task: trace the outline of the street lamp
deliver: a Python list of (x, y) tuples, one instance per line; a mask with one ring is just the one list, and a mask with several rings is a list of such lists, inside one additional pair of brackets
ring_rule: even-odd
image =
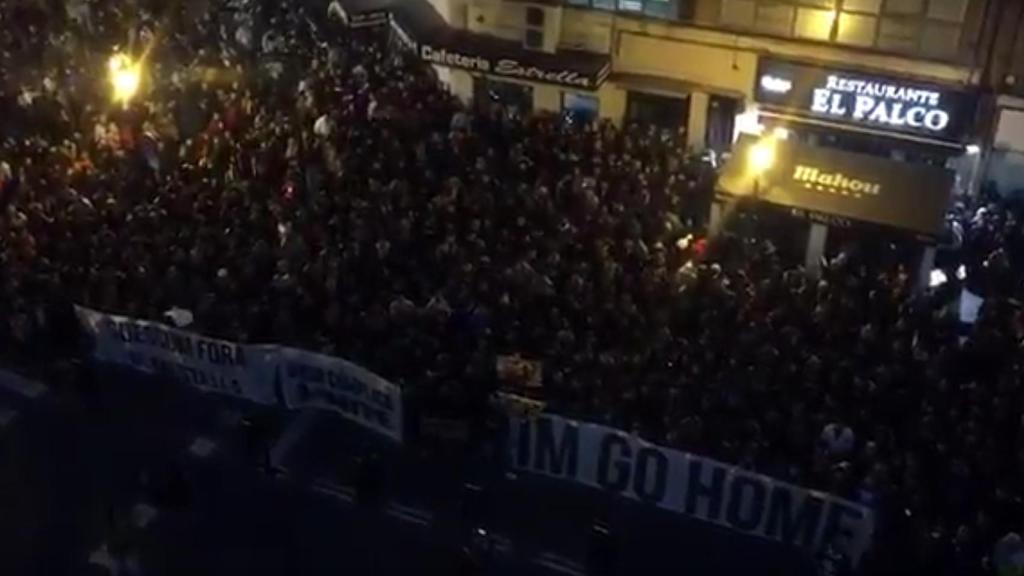
[(125, 106), (136, 94), (140, 86), (141, 70), (141, 63), (133, 62), (129, 56), (118, 53), (112, 56), (108, 62), (109, 77), (113, 92), (113, 100)]
[(763, 137), (751, 147), (748, 157), (748, 170), (753, 179), (753, 195), (755, 198), (759, 195), (760, 177), (774, 166), (776, 157), (776, 152), (777, 138), (773, 135)]

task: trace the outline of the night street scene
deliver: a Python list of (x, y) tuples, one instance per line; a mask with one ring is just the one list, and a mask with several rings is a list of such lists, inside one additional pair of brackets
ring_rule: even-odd
[(0, 576), (1024, 576), (1024, 33), (1024, 0), (0, 0)]

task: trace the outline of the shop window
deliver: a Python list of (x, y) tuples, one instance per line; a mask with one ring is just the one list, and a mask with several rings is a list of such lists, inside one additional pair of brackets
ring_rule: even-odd
[(920, 30), (920, 21), (892, 18), (884, 18), (881, 22), (878, 35), (877, 47), (886, 50), (901, 52), (913, 52), (918, 49)]
[(877, 22), (877, 18), (873, 16), (845, 13), (842, 13), (839, 18), (837, 36), (837, 42), (857, 46), (866, 47), (870, 47), (874, 44)]
[(721, 23), (726, 26), (740, 28), (753, 28), (756, 10), (756, 5), (754, 0), (722, 0), (720, 18)]
[(585, 123), (596, 121), (599, 115), (599, 101), (596, 96), (580, 94), (568, 92), (563, 92), (562, 97), (562, 110), (564, 119), (568, 122), (573, 123)]
[(531, 113), (533, 106), (533, 88), (528, 85), (499, 81), (482, 77), (474, 77), (474, 98), (476, 105), (486, 109), (497, 109), (501, 110), (510, 117), (522, 117)]
[(922, 12), (923, 4), (923, 0), (885, 0), (885, 12), (891, 14), (919, 14)]
[(805, 8), (800, 8), (797, 13), (796, 27), (795, 34), (798, 37), (819, 40), (828, 40), (831, 36), (832, 29), (835, 19), (835, 13), (830, 10), (825, 10)]
[(689, 114), (689, 95), (678, 98), (661, 95), (630, 91), (627, 96), (626, 118), (628, 122), (634, 122), (643, 126), (653, 126), (674, 131), (686, 126)]
[(568, 0), (569, 5), (580, 6), (589, 7), (590, 5), (590, 1), (588, 0)]
[(922, 36), (922, 43), (921, 50), (926, 56), (941, 57), (945, 57), (956, 54), (959, 48), (960, 30), (958, 26), (939, 23), (937, 22), (929, 22), (925, 27)]
[(640, 0), (619, 0), (618, 5), (618, 9), (622, 11), (631, 12), (643, 12), (643, 2)]
[(962, 22), (964, 18), (967, 6), (968, 0), (930, 0), (928, 8), (928, 17), (933, 19), (942, 20), (950, 22)]
[(758, 31), (771, 34), (783, 36), (790, 36), (792, 32), (792, 26), (794, 14), (794, 7), (785, 5), (759, 5), (757, 9), (755, 26)]
[(615, 10), (616, 7), (615, 0), (592, 0), (593, 7), (606, 10)]
[(878, 14), (881, 6), (881, 0), (844, 0), (842, 6), (843, 12), (857, 12), (874, 14)]

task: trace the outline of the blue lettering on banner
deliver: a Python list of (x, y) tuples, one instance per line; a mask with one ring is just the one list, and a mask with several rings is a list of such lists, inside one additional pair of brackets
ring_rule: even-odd
[(627, 440), (617, 434), (606, 434), (601, 441), (601, 448), (598, 459), (598, 472), (597, 481), (605, 489), (616, 492), (622, 492), (628, 488), (630, 479), (632, 450)]
[[(717, 521), (720, 515), (724, 497), (724, 490), (726, 471), (723, 467), (698, 459), (694, 459), (689, 462), (688, 474), (689, 481), (686, 492), (685, 510), (688, 515), (698, 515), (710, 521)], [(710, 468), (710, 479), (706, 484), (702, 477), (702, 472), (706, 465)], [(706, 513), (698, 513), (698, 506), (701, 500), (706, 500)]]
[(839, 501), (832, 501), (829, 506), (822, 532), (820, 547), (837, 546), (844, 549), (844, 543), (851, 541), (854, 537), (849, 521), (858, 521), (864, 518), (864, 511)]
[(852, 502), (783, 483), (712, 460), (649, 444), (632, 435), (599, 425), (578, 423), (552, 414), (512, 422), (509, 448), (517, 451), (513, 463), (518, 468), (574, 481), (741, 532), (811, 549), (833, 548), (845, 554), (855, 566), (870, 541), (874, 520), (868, 509)]
[(762, 479), (742, 474), (736, 474), (730, 483), (730, 491), (729, 503), (726, 514), (726, 521), (732, 526), (738, 530), (749, 532), (757, 529), (764, 515), (766, 489)]
[(344, 360), (314, 353), (277, 346), (247, 345), (205, 337), (158, 323), (106, 314), (76, 306), (76, 311), (84, 326), (96, 336), (95, 359), (146, 372), (164, 375), (180, 383), (211, 391), (230, 394), (265, 404), (283, 403), (290, 408), (318, 408), (329, 409), (398, 441), (402, 439), (402, 409), (400, 388), (374, 374)]
[(817, 533), (821, 515), (825, 501), (811, 493), (806, 494), (798, 504), (794, 505), (794, 494), (786, 486), (773, 486), (769, 500), (766, 532), (769, 537), (791, 544), (797, 544), (807, 547), (812, 546)]
[(579, 440), (578, 427), (572, 423), (560, 425), (561, 430), (558, 438), (556, 438), (554, 421), (546, 418), (536, 421), (536, 432), (533, 468), (557, 476), (563, 476), (576, 477), (577, 472), (579, 449)]
[(646, 447), (638, 451), (634, 484), (634, 491), (640, 500), (651, 503), (661, 502), (665, 495), (667, 480), (668, 460), (666, 456), (657, 449)]

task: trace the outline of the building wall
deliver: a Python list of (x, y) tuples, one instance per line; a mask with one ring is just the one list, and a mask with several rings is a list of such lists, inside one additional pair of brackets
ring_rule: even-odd
[[(779, 57), (813, 61), (828, 65), (863, 68), (952, 83), (968, 84), (977, 80), (977, 74), (971, 67), (952, 63), (919, 60), (897, 55), (868, 52), (843, 47), (784, 40), (769, 37), (738, 34), (722, 30), (716, 30), (665, 22), (617, 16), (613, 25), (620, 42), (623, 35), (646, 36), (662, 41), (652, 49), (673, 49), (673, 43), (684, 43), (689, 48), (700, 46), (717, 49), (717, 54), (728, 54), (726, 69), (731, 69), (733, 52), (740, 58), (745, 54), (769, 54)], [(574, 26), (579, 20), (575, 14), (580, 10), (568, 10), (564, 28)], [(679, 63), (685, 65), (694, 65), (692, 61)], [(716, 72), (709, 67), (706, 73)], [(620, 47), (613, 43), (613, 51)], [(702, 56), (707, 56), (706, 52), (698, 52)]]
[[(752, 101), (759, 58), (764, 56), (801, 61), (828, 67), (857, 70), (961, 87), (977, 86), (984, 74), (976, 62), (992, 35), (986, 34), (985, 21), (996, 22), (1000, 2), (1023, 4), (1020, 0), (972, 0), (950, 0), (950, 7), (962, 2), (963, 10), (956, 25), (957, 50), (951, 50), (944, 60), (908, 56), (919, 51), (928, 29), (954, 25), (935, 17), (929, 0), (842, 0), (828, 41), (785, 38), (794, 35), (802, 6), (830, 4), (839, 0), (698, 0), (567, 0), (565, 5), (540, 5), (508, 0), (467, 0), (467, 26), (471, 31), (521, 42), (526, 26), (526, 7), (535, 6), (545, 9), (543, 50), (575, 49), (610, 54), (612, 76), (598, 91), (601, 117), (620, 123), (626, 112), (630, 89), (664, 94), (666, 88), (689, 98), (690, 106), (687, 122), (690, 144), (701, 149), (707, 123), (709, 95), (729, 96), (739, 101), (741, 110)], [(894, 19), (886, 2), (910, 4), (921, 1), (920, 15), (902, 18), (905, 22), (917, 22), (917, 48), (903, 53), (843, 45), (839, 41), (839, 26), (845, 10), (851, 6), (879, 4), (874, 20), (876, 40), (884, 23)], [(675, 2), (688, 23), (592, 8), (599, 1), (614, 8), (629, 2)], [(758, 27), (763, 5), (791, 4), (794, 18), (790, 31), (773, 35)], [(535, 110), (560, 110), (561, 88), (534, 83)], [(722, 19), (736, 10), (737, 3), (753, 6), (755, 17), (749, 29), (738, 33), (739, 25), (725, 26)], [(664, 80), (660, 85), (644, 87), (635, 84), (645, 78)], [(585, 2), (587, 7), (573, 6)], [(431, 0), (455, 2), (464, 0)]]
[(968, 67), (978, 63), (981, 50), (985, 48), (985, 23), (990, 20), (990, 6), (1004, 0), (566, 0), (570, 5), (611, 11), (651, 21), (666, 21), (757, 36), (795, 39), (821, 45), (842, 45), (853, 49), (901, 54), (914, 58), (955, 62)]
[(523, 42), (527, 24), (527, 10), (530, 8), (542, 10), (544, 14), (543, 37), (543, 44), (540, 49), (547, 52), (554, 52), (558, 47), (562, 29), (562, 19), (563, 11), (561, 5), (555, 6), (496, 0), (474, 0), (466, 9), (466, 28), (472, 32), (486, 34), (517, 42)]

